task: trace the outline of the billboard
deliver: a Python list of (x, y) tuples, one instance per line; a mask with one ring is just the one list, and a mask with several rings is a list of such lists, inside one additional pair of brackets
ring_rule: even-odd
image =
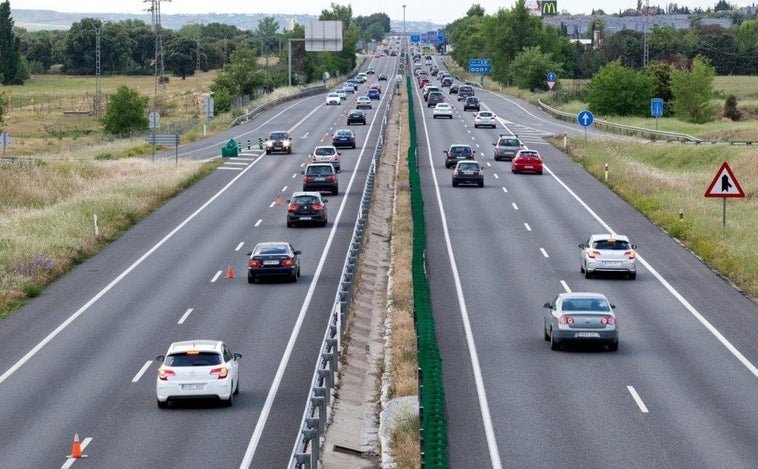
[(342, 21), (318, 21), (314, 20), (305, 23), (305, 41), (306, 51), (341, 51), (343, 48)]

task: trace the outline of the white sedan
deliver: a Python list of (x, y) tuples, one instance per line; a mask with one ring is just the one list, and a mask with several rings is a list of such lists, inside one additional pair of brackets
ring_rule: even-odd
[(219, 400), (227, 406), (233, 405), (233, 396), (239, 393), (239, 362), (241, 354), (232, 352), (224, 342), (212, 340), (191, 340), (172, 343), (165, 355), (159, 355), (156, 360), (163, 363), (158, 370), (156, 382), (157, 404), (159, 408), (166, 408), (170, 400), (210, 398)]
[(340, 105), (341, 103), (341, 98), (338, 94), (333, 92), (326, 95), (326, 105), (337, 104), (335, 105)]
[(453, 117), (453, 109), (450, 104), (445, 102), (440, 102), (442, 103), (437, 103), (433, 109), (433, 118), (442, 117), (446, 117), (452, 119)]
[(367, 96), (361, 96), (356, 99), (355, 103), (357, 109), (366, 108), (371, 109), (372, 107), (371, 99)]
[(474, 128), (485, 127), (489, 127), (496, 128), (496, 116), (493, 112), (487, 111), (480, 111), (475, 114), (474, 120)]
[(347, 98), (347, 92), (342, 88), (338, 88), (340, 89), (335, 89), (334, 92), (335, 93), (342, 99), (340, 100), (346, 100)]

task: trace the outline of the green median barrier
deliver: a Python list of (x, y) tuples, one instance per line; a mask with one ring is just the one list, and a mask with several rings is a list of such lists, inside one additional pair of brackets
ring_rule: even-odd
[(222, 147), (221, 152), (221, 157), (237, 157), (239, 153), (239, 147), (237, 143), (234, 139), (230, 139), (225, 146)]

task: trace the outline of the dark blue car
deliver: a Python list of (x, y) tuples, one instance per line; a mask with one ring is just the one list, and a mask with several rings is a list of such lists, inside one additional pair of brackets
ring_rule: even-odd
[(381, 96), (379, 91), (374, 89), (369, 89), (367, 93), (367, 96), (372, 100), (380, 100)]

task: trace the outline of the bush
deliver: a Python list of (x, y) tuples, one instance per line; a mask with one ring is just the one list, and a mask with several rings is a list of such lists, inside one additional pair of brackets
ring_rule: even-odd
[(734, 121), (738, 121), (742, 119), (742, 114), (737, 107), (737, 99), (735, 95), (731, 95), (726, 98), (724, 109), (724, 116)]

